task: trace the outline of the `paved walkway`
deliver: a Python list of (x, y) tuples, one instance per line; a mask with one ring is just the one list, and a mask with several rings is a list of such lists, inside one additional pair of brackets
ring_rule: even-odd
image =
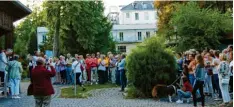
[[(99, 89), (95, 90), (90, 92), (92, 95), (93, 96), (86, 99), (72, 99), (58, 98), (58, 97), (60, 93), (60, 88), (59, 86), (55, 86), (56, 93), (55, 94), (53, 97), (51, 104), (51, 107), (164, 107), (192, 107), (192, 104), (176, 104), (175, 102), (171, 103), (163, 101), (156, 101), (152, 99), (124, 99), (122, 94), (123, 93), (119, 92), (119, 88)], [(33, 97), (31, 96), (26, 96), (26, 92), (28, 85), (28, 83), (22, 83), (21, 87), (23, 92), (21, 96), (23, 98), (19, 99), (11, 99), (7, 98), (3, 99), (4, 98), (0, 99), (0, 107), (33, 107), (35, 106)]]

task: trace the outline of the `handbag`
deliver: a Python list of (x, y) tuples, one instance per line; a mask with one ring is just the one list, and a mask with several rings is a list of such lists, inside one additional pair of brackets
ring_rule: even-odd
[(221, 81), (222, 84), (229, 84), (229, 79), (227, 79), (223, 78)]
[(33, 84), (32, 83), (28, 86), (27, 93), (28, 96), (33, 95)]

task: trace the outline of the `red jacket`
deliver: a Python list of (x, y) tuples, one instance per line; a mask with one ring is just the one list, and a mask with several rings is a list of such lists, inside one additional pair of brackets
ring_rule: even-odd
[(97, 58), (91, 58), (91, 62), (90, 66), (93, 67), (97, 67), (98, 63), (98, 62)]
[(86, 69), (90, 70), (91, 68), (91, 58), (86, 58), (85, 62), (86, 64)]
[(54, 77), (56, 72), (55, 71), (54, 67), (51, 67), (51, 71), (47, 70), (45, 67), (41, 66), (36, 66), (32, 71), (32, 77), (33, 91), (33, 95), (40, 96), (46, 96), (54, 94), (54, 90), (51, 82), (51, 77)]

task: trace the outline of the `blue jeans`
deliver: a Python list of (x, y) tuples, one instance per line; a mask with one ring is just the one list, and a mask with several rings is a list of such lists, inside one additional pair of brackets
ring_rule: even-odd
[(116, 84), (119, 85), (121, 84), (120, 79), (120, 71), (116, 69)]
[(214, 82), (213, 80), (214, 84), (214, 87), (217, 92), (218, 92), (219, 96), (219, 98), (222, 98), (221, 89), (220, 91), (219, 83), (219, 79), (218, 74), (214, 74), (213, 77), (214, 75)]
[(10, 79), (9, 81), (10, 83), (11, 95), (19, 95), (19, 92), (20, 88), (19, 90), (20, 86), (19, 88), (20, 83), (20, 79), (18, 78), (13, 78), (15, 79), (11, 78)]
[(121, 90), (124, 91), (124, 87), (125, 88), (127, 84), (127, 80), (126, 76), (125, 71), (123, 68), (121, 71), (120, 69), (120, 76), (121, 86)]
[(188, 91), (184, 92), (184, 91), (180, 89), (178, 90), (177, 91), (177, 92), (179, 100), (182, 100), (182, 98), (190, 98), (192, 94), (190, 94), (192, 93)]
[(194, 82), (195, 78), (194, 74), (189, 74), (189, 80), (191, 85), (194, 86)]
[(207, 75), (207, 72), (205, 75), (205, 92), (210, 93), (212, 94), (213, 97), (213, 92), (212, 80), (211, 75)]
[(71, 78), (70, 74), (72, 71), (71, 65), (70, 67), (66, 67), (66, 75), (67, 83), (72, 83), (72, 76)]

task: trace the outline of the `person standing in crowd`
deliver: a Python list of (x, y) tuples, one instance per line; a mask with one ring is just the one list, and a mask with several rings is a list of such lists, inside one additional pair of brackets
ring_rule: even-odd
[(177, 58), (176, 63), (177, 61), (178, 70), (178, 74), (181, 74), (183, 70), (183, 61), (181, 53), (177, 53), (176, 58), (177, 56), (176, 60)]
[(104, 56), (105, 64), (106, 69), (104, 79), (105, 77), (105, 82), (108, 82), (108, 79), (109, 75), (108, 77), (109, 71), (109, 57), (107, 53), (107, 56)]
[(187, 65), (188, 66), (190, 62), (189, 57), (189, 52), (187, 50), (184, 54), (183, 59), (183, 65)]
[(58, 84), (61, 84), (61, 80), (60, 67), (59, 59), (57, 58), (55, 58), (55, 63), (56, 77), (56, 82), (54, 83)]
[(105, 82), (105, 75), (106, 69), (105, 65), (106, 63), (104, 59), (104, 55), (101, 55), (99, 60), (98, 61), (98, 77), (99, 81), (98, 79), (99, 84), (104, 84)]
[(62, 56), (60, 56), (59, 65), (61, 77), (61, 80), (62, 84), (66, 84), (66, 62), (64, 57)]
[(91, 79), (92, 83), (90, 84), (94, 83), (98, 84), (98, 76), (97, 69), (98, 61), (96, 57), (95, 58), (95, 54), (92, 54), (92, 57), (90, 62), (91, 64), (90, 63), (91, 69)]
[(189, 72), (189, 80), (191, 85), (194, 86), (194, 82), (195, 78), (194, 75), (194, 71), (196, 67), (195, 58), (195, 54), (191, 53), (190, 52), (189, 58), (190, 62), (188, 66)]
[(230, 97), (228, 89), (230, 77), (229, 72), (229, 66), (227, 61), (226, 60), (227, 56), (222, 53), (219, 55), (220, 63), (218, 67), (218, 69), (219, 83), (221, 91), (224, 104), (222, 105), (225, 105), (231, 100)]
[(35, 68), (37, 59), (40, 55), (40, 54), (37, 50), (36, 52), (35, 50), (34, 55), (32, 60), (33, 68)]
[(203, 57), (199, 54), (197, 54), (195, 60), (197, 65), (196, 66), (194, 76), (195, 74), (195, 78), (194, 87), (192, 93), (193, 97), (194, 107), (198, 106), (197, 105), (197, 99), (196, 95), (198, 88), (201, 96), (202, 107), (206, 106), (205, 105), (205, 100), (203, 91), (203, 87), (205, 78), (205, 74), (204, 65), (205, 67)]
[(82, 64), (81, 57), (77, 57), (79, 58), (75, 60), (72, 64), (72, 70), (74, 74), (76, 77), (75, 79), (77, 80), (75, 80), (77, 85), (80, 85), (83, 89), (83, 91), (85, 91), (85, 87), (83, 86), (81, 80), (80, 82), (80, 77), (82, 73), (81, 66), (84, 66)]
[(219, 101), (217, 100), (221, 100), (222, 96), (221, 91), (219, 85), (218, 69), (218, 66), (220, 62), (219, 57), (219, 53), (220, 52), (216, 51), (214, 53), (215, 59), (214, 57), (213, 64), (211, 65), (215, 66), (213, 68), (213, 75), (214, 81), (213, 79), (214, 87), (214, 88), (218, 94), (219, 95), (215, 95), (215, 99), (213, 100)]
[(115, 77), (116, 73), (115, 70), (116, 72), (116, 66), (115, 65), (117, 61), (113, 55), (114, 54), (110, 54), (110, 62), (109, 60), (110, 64), (109, 69), (110, 67), (111, 80), (112, 84), (115, 84), (116, 82), (116, 75)]
[(209, 96), (209, 94), (214, 98), (213, 88), (212, 83), (213, 69), (213, 64), (212, 66), (213, 60), (213, 58), (209, 52), (206, 54), (205, 65), (205, 72), (206, 70), (205, 79), (205, 91)]
[(123, 53), (121, 56), (121, 60), (119, 64), (118, 65), (119, 68), (118, 68), (120, 72), (120, 76), (121, 86), (121, 90), (119, 91), (123, 92), (127, 84), (126, 72), (125, 65), (126, 61), (125, 63), (125, 56)]
[(35, 99), (36, 105), (36, 107), (50, 107), (51, 97), (52, 94), (54, 94), (54, 90), (51, 81), (51, 77), (54, 77), (56, 72), (55, 71), (54, 67), (50, 64), (50, 69), (52, 70), (47, 70), (44, 65), (45, 64), (45, 60), (43, 58), (39, 57), (36, 62), (37, 66), (32, 70), (32, 77), (33, 93)]
[(100, 57), (100, 52), (97, 52), (96, 54), (96, 58), (99, 59)]
[(29, 67), (28, 65), (29, 69), (28, 67), (29, 70), (28, 75), (30, 79), (31, 82), (31, 73), (33, 68), (33, 64), (32, 60), (34, 59), (32, 57), (29, 53), (27, 57), (27, 58), (29, 62)]
[(83, 55), (80, 55), (79, 57), (81, 64), (81, 68), (82, 74), (81, 75), (83, 76), (80, 76), (80, 80), (84, 82), (85, 84), (87, 81), (87, 72), (85, 66), (85, 61)]
[(70, 74), (72, 71), (72, 66), (71, 68), (72, 62), (72, 58), (70, 53), (67, 54), (66, 63), (66, 74), (67, 82), (68, 84), (72, 84), (72, 78)]
[[(183, 88), (178, 90), (177, 89), (178, 99), (176, 102), (176, 103), (181, 104), (179, 103), (183, 103), (182, 97), (183, 98), (191, 98), (192, 94), (192, 86), (189, 82), (187, 77), (185, 76), (180, 77), (182, 78), (183, 82)], [(187, 102), (190, 102), (188, 100), (190, 99), (187, 99)]]
[(117, 54), (119, 55), (116, 55), (117, 60), (116, 65), (116, 85), (120, 85), (121, 84), (120, 77), (119, 63), (121, 62), (121, 55)]
[(20, 86), (21, 74), (23, 71), (23, 69), (21, 64), (18, 60), (19, 56), (14, 55), (13, 60), (11, 61), (9, 61), (8, 65), (7, 70), (9, 77), (10, 87), (12, 98), (20, 98), (19, 95)]
[[(7, 56), (9, 56), (14, 52), (10, 49), (5, 50), (7, 51), (2, 50), (0, 54), (0, 74), (1, 82), (4, 82), (5, 77), (6, 73), (6, 66), (8, 65), (8, 61)], [(0, 85), (4, 85), (5, 84), (0, 84)]]
[(87, 81), (90, 82), (91, 86), (92, 85), (91, 76), (91, 57), (88, 53), (86, 56), (85, 62), (86, 66), (85, 66), (87, 74)]
[(230, 89), (229, 93), (233, 93), (233, 53), (232, 51), (229, 55), (230, 61), (229, 68), (230, 78), (229, 85)]

